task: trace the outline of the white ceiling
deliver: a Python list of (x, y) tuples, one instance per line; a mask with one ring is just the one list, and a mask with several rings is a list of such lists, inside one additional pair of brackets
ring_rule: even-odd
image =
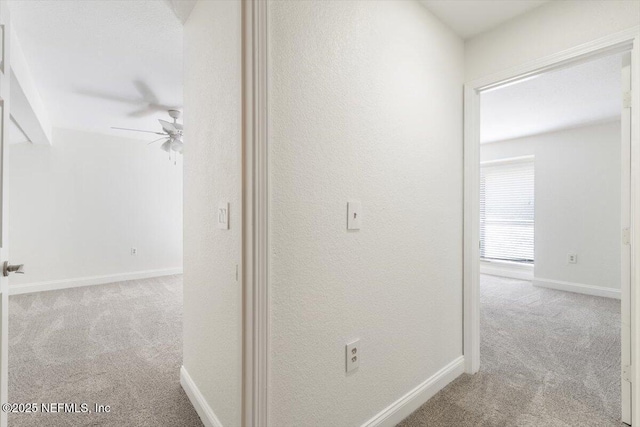
[(182, 107), (182, 22), (193, 6), (193, 1), (180, 2), (167, 0), (13, 0), (9, 3), (12, 16), (12, 22), (35, 82), (54, 126), (86, 130), (130, 137), (136, 135), (146, 139), (155, 135), (110, 130), (111, 126), (159, 130), (158, 118), (169, 119), (166, 113), (159, 112), (146, 117), (129, 117), (128, 114), (145, 106), (144, 102), (134, 102), (141, 99), (140, 89), (145, 85), (153, 91), (161, 104)]
[(420, 0), (428, 9), (462, 38), (469, 38), (493, 28), (506, 21), (548, 2), (548, 0), (428, 0)]
[[(54, 126), (127, 136), (136, 135), (143, 139), (154, 139), (155, 135), (111, 130), (111, 126), (159, 130), (158, 118), (169, 119), (165, 113), (159, 112), (147, 117), (129, 117), (130, 113), (144, 107), (144, 103), (127, 103), (117, 99), (141, 99), (138, 81), (149, 87), (162, 104), (181, 107), (182, 103), (182, 24), (193, 7), (195, 0), (12, 0), (10, 4), (13, 24), (34, 78)], [(619, 115), (620, 101), (619, 58), (607, 58), (553, 73), (483, 95), (482, 142), (514, 138), (609, 119)], [(460, 1), (423, 0), (424, 4), (462, 35), (467, 37), (490, 28), (510, 18), (540, 5), (545, 1)]]
[(621, 55), (613, 55), (585, 63), (545, 74), (535, 78), (490, 91), (481, 95), (481, 142), (490, 142), (516, 138), (620, 118), (622, 98), (621, 91)]

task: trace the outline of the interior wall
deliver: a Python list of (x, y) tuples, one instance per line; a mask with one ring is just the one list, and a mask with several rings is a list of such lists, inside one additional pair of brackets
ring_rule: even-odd
[[(306, 2), (274, 1), (270, 3), (270, 54), (271, 234), (271, 333), (270, 421), (273, 426), (337, 426), (360, 425), (462, 355), (462, 116), (463, 42), (416, 1), (366, 1)], [(346, 231), (347, 201), (356, 199), (362, 203), (362, 229)], [(361, 339), (359, 370), (345, 374), (345, 344)]]
[[(9, 230), (12, 262), (25, 264), (27, 274), (11, 276), (11, 285), (17, 285), (154, 270), (177, 269), (182, 268), (182, 162), (174, 165), (163, 151), (148, 147), (145, 141), (86, 132), (56, 128), (53, 132), (53, 145), (15, 144), (9, 146)], [(131, 256), (131, 247), (137, 248), (137, 256)]]
[(549, 2), (527, 13), (513, 19), (494, 29), (467, 40), (465, 44), (465, 81), (470, 81), (526, 63), (635, 26), (640, 25), (640, 3), (636, 0), (564, 0)]
[[(621, 219), (621, 130), (620, 121), (616, 121), (517, 139), (481, 145), (481, 161), (489, 161), (535, 154), (535, 281), (558, 281), (616, 289), (620, 289), (621, 271), (621, 252), (620, 241)], [(569, 264), (566, 259), (569, 252), (577, 253), (577, 264)]]
[[(241, 252), (241, 1), (198, 1), (184, 27), (184, 76), (185, 140), (189, 142), (185, 150), (184, 244), (184, 367), (223, 426), (241, 426), (242, 332), (242, 287), (235, 275)], [(223, 201), (230, 204), (230, 230), (217, 228), (217, 208)]]

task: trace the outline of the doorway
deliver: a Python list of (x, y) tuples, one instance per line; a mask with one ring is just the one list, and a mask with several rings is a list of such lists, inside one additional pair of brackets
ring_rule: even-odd
[[(183, 24), (168, 2), (141, 3), (135, 2), (13, 2), (0, 1), (0, 18), (7, 54), (0, 69), (0, 98), (6, 102), (2, 126), (2, 239), (1, 255), (17, 269), (2, 279), (2, 333), (0, 360), (0, 393), (4, 404), (0, 426), (12, 425), (143, 424), (203, 425), (180, 384), (180, 368), (183, 358), (182, 332), (183, 314), (182, 282), (183, 192), (182, 44)], [(59, 25), (70, 17), (81, 26)]]
[[(560, 72), (574, 66), (615, 54), (626, 58), (619, 61), (618, 73), (622, 81), (620, 96), (622, 100), (630, 82), (631, 51), (635, 34), (621, 35), (566, 53), (560, 58), (549, 58), (508, 73), (472, 83), (466, 87), (465, 98), (465, 176), (465, 337), (464, 350), (467, 373), (475, 373), (482, 369), (480, 342), (483, 336), (480, 329), (482, 290), (480, 275), (483, 269), (480, 259), (481, 255), (492, 255), (486, 239), (499, 237), (520, 236), (516, 243), (520, 246), (512, 249), (514, 260), (501, 260), (506, 264), (501, 266), (491, 265), (493, 274), (498, 270), (511, 270), (512, 280), (522, 280), (532, 276), (538, 266), (536, 258), (545, 245), (534, 238), (533, 245), (540, 245), (533, 260), (520, 258), (513, 250), (525, 250), (528, 242), (522, 223), (526, 218), (512, 218), (515, 222), (520, 221), (519, 230), (514, 230), (513, 222), (510, 226), (496, 226), (495, 219), (483, 211), (481, 192), (483, 176), (481, 162), (481, 110), (481, 97), (494, 91), (555, 72)], [(630, 169), (632, 164), (630, 154), (631, 113), (629, 106), (622, 109), (619, 132), (620, 136), (619, 173), (617, 182), (620, 193), (616, 240), (621, 262), (617, 267), (620, 321), (616, 322), (620, 333), (621, 361), (616, 369), (619, 373), (621, 404), (620, 419), (627, 423), (632, 422), (631, 382), (627, 380), (625, 366), (631, 365), (631, 272), (630, 247), (627, 243), (633, 233), (630, 221), (631, 192)], [(485, 163), (487, 173), (492, 176), (490, 181), (503, 180), (503, 185), (508, 176), (504, 167), (502, 173), (493, 165)], [(562, 263), (571, 263), (581, 257), (577, 250), (568, 249), (562, 259)], [(567, 280), (554, 280), (556, 291), (577, 291), (570, 288), (573, 283)], [(592, 285), (586, 291), (591, 291), (591, 296), (609, 292), (608, 296), (615, 294), (604, 286)], [(532, 154), (519, 152), (512, 143), (511, 162)], [(538, 155), (534, 153), (534, 173), (537, 172)], [(532, 272), (522, 266), (528, 261), (533, 265)], [(539, 280), (539, 289), (546, 284)], [(533, 222), (534, 230), (537, 225), (537, 217)], [(493, 186), (494, 197), (497, 187)], [(485, 238), (484, 246), (480, 236)], [(556, 181), (556, 186), (564, 183)], [(494, 166), (491, 172), (488, 166)], [(485, 215), (481, 221), (481, 214)]]

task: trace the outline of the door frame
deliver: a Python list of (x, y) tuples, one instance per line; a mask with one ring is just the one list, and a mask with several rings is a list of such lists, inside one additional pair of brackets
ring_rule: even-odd
[[(0, 0), (0, 25), (3, 33), (1, 50), (2, 62), (2, 68), (0, 72), (0, 192), (0, 263), (9, 259), (8, 218), (6, 200), (8, 192), (7, 166), (8, 150), (8, 126), (10, 118), (10, 88), (11, 80), (10, 76), (11, 64), (11, 28), (10, 9), (6, 0)], [(9, 290), (8, 277), (3, 277), (0, 271), (0, 403), (9, 403), (8, 386), (8, 306), (9, 302), (8, 298)], [(8, 420), (6, 411), (0, 411), (0, 427), (6, 427)]]
[(268, 129), (269, 112), (268, 95), (268, 0), (247, 0), (242, 2), (242, 170), (242, 256), (241, 265), (243, 293), (243, 329), (242, 426), (265, 426), (269, 425), (268, 412), (270, 333), (270, 256), (269, 206), (270, 196)]
[[(632, 28), (541, 58), (465, 84), (464, 91), (464, 218), (463, 259), (464, 270), (463, 283), (464, 306), (463, 337), (463, 349), (466, 373), (473, 374), (479, 371), (480, 365), (480, 268), (479, 237), (480, 133), (480, 94), (484, 91), (522, 80), (551, 71), (567, 67), (618, 52), (630, 52), (632, 68), (631, 137), (631, 187), (630, 196), (631, 212), (630, 231), (632, 244), (630, 274), (631, 335), (632, 367), (640, 367), (640, 331), (639, 324), (640, 292), (635, 291), (640, 288), (640, 251), (635, 250), (634, 242), (640, 242), (640, 25)], [(632, 387), (632, 422), (640, 427), (640, 369), (631, 369)]]

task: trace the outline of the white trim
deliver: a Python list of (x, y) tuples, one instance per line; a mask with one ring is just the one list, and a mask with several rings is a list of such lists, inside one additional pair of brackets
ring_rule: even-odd
[[(632, 51), (634, 87), (640, 87), (640, 27), (637, 26), (521, 65), (490, 76), (465, 83), (464, 94), (464, 261), (464, 352), (467, 373), (476, 373), (480, 366), (479, 238), (480, 134), (480, 92), (537, 75), (617, 52)], [(640, 91), (634, 90), (632, 96), (633, 123), (632, 176), (636, 178), (640, 171)], [(632, 226), (632, 241), (640, 242), (640, 189), (633, 186), (631, 196), (635, 206)], [(634, 374), (633, 413), (634, 423), (640, 426), (640, 369), (636, 369)], [(639, 332), (636, 326), (636, 315), (632, 314), (632, 334), (634, 350), (633, 366), (640, 366), (640, 337), (636, 338)], [(640, 292), (635, 292), (636, 282), (640, 278), (640, 274), (635, 274), (636, 269), (640, 268), (640, 260), (636, 261), (637, 255), (634, 255), (632, 270), (632, 313), (636, 304), (640, 302)]]
[(510, 164), (524, 162), (535, 162), (535, 155), (526, 155), (524, 156), (512, 157), (499, 159), (495, 160), (483, 161), (479, 164), (482, 166), (489, 166), (506, 164)]
[[(640, 241), (640, 188), (638, 184), (640, 180), (640, 89), (640, 41), (640, 27), (635, 27), (636, 35), (631, 53), (631, 85), (634, 89), (632, 93), (631, 114), (631, 198), (630, 202), (631, 212), (630, 228), (631, 240), (631, 261), (630, 284), (628, 291), (630, 295), (630, 306), (629, 310), (631, 317), (630, 322), (631, 338), (630, 342), (631, 366), (635, 368), (632, 375), (632, 424), (640, 427), (640, 369), (636, 369), (640, 366), (640, 319), (638, 318), (640, 306), (640, 251), (635, 247)], [(623, 301), (626, 294), (623, 293)]]
[(268, 125), (269, 114), (268, 89), (268, 1), (258, 0), (242, 1), (243, 27), (243, 142), (243, 253), (242, 264), (243, 286), (243, 395), (242, 424), (248, 426), (267, 426), (269, 417), (269, 401), (268, 397), (270, 337), (269, 244), (269, 207), (270, 199)]
[(463, 353), (465, 357), (465, 369), (467, 373), (473, 374), (479, 371), (480, 364), (480, 303), (479, 286), (480, 264), (480, 142), (479, 134), (480, 128), (480, 96), (476, 89), (469, 85), (465, 85), (464, 92), (464, 194), (463, 221)]
[(393, 427), (416, 410), (436, 394), (464, 372), (464, 357), (460, 356), (437, 372), (432, 376), (384, 409), (372, 418), (365, 422), (361, 427)]
[[(620, 239), (621, 255), (620, 271), (621, 275), (620, 286), (621, 294), (621, 370), (623, 375), (625, 367), (632, 365), (632, 310), (632, 249), (624, 239)], [(635, 157), (632, 153), (632, 113), (630, 108), (622, 108), (620, 120), (621, 132), (620, 146), (621, 150), (621, 171), (620, 175), (621, 189), (621, 195), (632, 195), (632, 161)], [(633, 389), (631, 384), (623, 379), (621, 383), (621, 401), (622, 405), (621, 422), (628, 424), (632, 423)], [(621, 72), (621, 95), (631, 90), (632, 81), (631, 68), (632, 54), (628, 52), (622, 55)], [(621, 235), (625, 235), (623, 229), (631, 230), (632, 224), (632, 202), (631, 197), (622, 197), (620, 221)], [(631, 239), (631, 233), (629, 233), (629, 243)]]
[(621, 53), (629, 50), (640, 30), (640, 25), (576, 46), (554, 54), (525, 63), (491, 75), (471, 81), (465, 85), (477, 91), (486, 91), (490, 89), (504, 86), (509, 83), (523, 80), (546, 72), (560, 69), (616, 53)]
[(115, 274), (99, 276), (84, 277), (42, 282), (19, 284), (13, 285), (9, 283), (9, 295), (14, 295), (79, 287), (105, 284), (124, 281), (144, 279), (171, 275), (182, 274), (182, 268), (173, 268), (167, 269), (150, 270)]
[(180, 383), (182, 387), (201, 420), (206, 427), (223, 427), (222, 423), (219, 420), (212, 409), (208, 404), (206, 400), (184, 366), (181, 366), (180, 371)]
[(483, 274), (496, 276), (530, 281), (534, 279), (534, 265), (530, 264), (515, 263), (511, 262), (489, 261), (480, 260), (480, 273)]
[(620, 289), (611, 288), (591, 285), (572, 282), (563, 281), (541, 278), (534, 278), (532, 284), (537, 287), (540, 287), (578, 293), (608, 298), (621, 299), (621, 293)]

